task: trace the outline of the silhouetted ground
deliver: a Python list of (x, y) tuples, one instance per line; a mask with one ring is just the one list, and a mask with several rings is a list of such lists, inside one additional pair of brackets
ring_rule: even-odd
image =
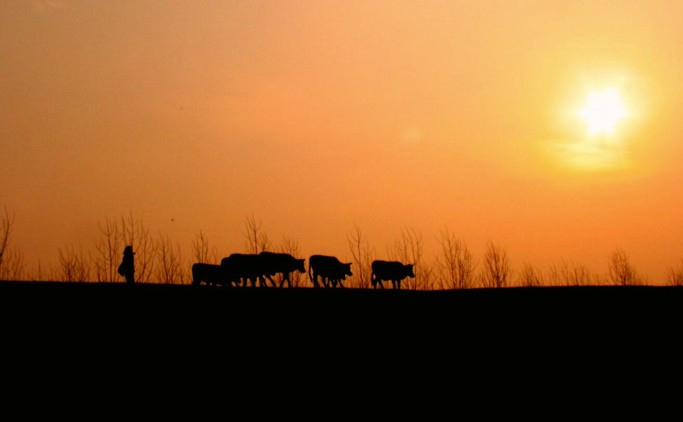
[(402, 398), (420, 391), (435, 391), (435, 387), (465, 385), (471, 394), (522, 394), (521, 385), (537, 394), (556, 395), (556, 388), (599, 396), (607, 385), (630, 390), (635, 377), (657, 377), (667, 374), (680, 359), (679, 334), (683, 317), (683, 287), (552, 287), (432, 291), (289, 288), (214, 288), (203, 286), (107, 283), (0, 282), (0, 314), (3, 366), (31, 389), (35, 384), (26, 372), (54, 380), (78, 378), (80, 384), (108, 388), (129, 383), (140, 394), (154, 388), (199, 395), (218, 386), (239, 386), (240, 390), (271, 398), (285, 391), (305, 401), (310, 397), (323, 397), (332, 401), (342, 393), (371, 400), (375, 393), (392, 396), (398, 406)]
[(0, 307), (5, 323), (28, 324), (35, 328), (59, 324), (64, 330), (97, 327), (122, 328), (136, 333), (172, 330), (178, 334), (207, 332), (227, 335), (244, 331), (263, 330), (275, 334), (287, 332), (294, 334), (339, 335), (354, 329), (359, 335), (379, 336), (383, 334), (422, 335), (435, 331), (454, 338), (466, 335), (533, 336), (592, 335), (599, 338), (628, 335), (633, 337), (656, 333), (661, 329), (678, 328), (683, 319), (683, 288), (646, 286), (626, 287), (607, 286), (483, 289), (436, 291), (419, 291), (384, 289), (242, 288), (153, 284), (34, 282), (0, 282)]

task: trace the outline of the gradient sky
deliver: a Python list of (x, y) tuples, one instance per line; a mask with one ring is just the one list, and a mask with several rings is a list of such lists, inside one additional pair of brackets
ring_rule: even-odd
[[(606, 274), (609, 255), (618, 248), (628, 253), (634, 266), (657, 285), (683, 258), (683, 129), (683, 1), (627, 1), (430, 1), (379, 0), (271, 1), (3, 0), (0, 4), (0, 204), (16, 215), (13, 238), (31, 268), (56, 262), (59, 249), (71, 245), (90, 248), (98, 235), (98, 222), (132, 213), (154, 232), (166, 234), (189, 254), (192, 240), (201, 229), (220, 252), (243, 252), (245, 218), (254, 215), (274, 244), (286, 236), (297, 241), (304, 256), (320, 253), (351, 259), (346, 237), (357, 224), (381, 259), (406, 227), (422, 234), (428, 255), (436, 249), (438, 232), (447, 227), (480, 258), (489, 240), (504, 247), (516, 271), (526, 262), (542, 269), (565, 260)], [(618, 90), (629, 113), (608, 141), (587, 140), (587, 128), (577, 115), (589, 91), (610, 87)]]

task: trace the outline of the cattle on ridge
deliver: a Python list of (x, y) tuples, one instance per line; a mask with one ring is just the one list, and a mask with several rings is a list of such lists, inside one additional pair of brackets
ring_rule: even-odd
[(192, 266), (192, 285), (199, 285), (203, 282), (208, 285), (212, 286), (217, 285), (225, 285), (227, 279), (221, 265), (204, 263), (194, 263)]
[(416, 277), (413, 271), (413, 264), (404, 264), (398, 261), (394, 261), (374, 260), (371, 265), (372, 270), (371, 281), (373, 288), (377, 288), (377, 286), (384, 288), (383, 281), (391, 281), (393, 289), (400, 289), (402, 280), (408, 277), (412, 278)]
[(265, 285), (264, 272), (260, 263), (260, 259), (258, 254), (250, 254), (234, 253), (226, 257), (221, 260), (221, 265), (226, 275), (229, 279), (234, 280), (238, 284), (247, 287), (251, 283), (252, 287), (256, 287), (257, 281), (261, 286)]
[(318, 276), (324, 287), (344, 287), (343, 282), (346, 276), (352, 276), (351, 268), (351, 263), (341, 263), (338, 258), (333, 256), (321, 255), (313, 255), (309, 257), (309, 269), (308, 271), (309, 277), (314, 287), (321, 287), (318, 283)]
[(290, 273), (297, 271), (301, 273), (305, 273), (305, 260), (303, 259), (296, 258), (290, 254), (284, 253), (278, 253), (265, 251), (258, 254), (258, 263), (263, 275), (269, 280), (274, 287), (276, 287), (276, 283), (271, 277), (277, 274), (281, 274), (282, 278), (278, 287), (282, 287), (286, 282), (290, 288), (292, 285), (290, 277)]

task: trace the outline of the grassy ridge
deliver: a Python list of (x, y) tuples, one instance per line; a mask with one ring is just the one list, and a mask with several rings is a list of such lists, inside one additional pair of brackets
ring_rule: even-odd
[(506, 325), (523, 324), (547, 324), (554, 321), (570, 324), (610, 322), (623, 327), (630, 322), (670, 324), (679, 321), (683, 311), (683, 287), (634, 286), (628, 287), (606, 286), (520, 288), (420, 291), (385, 289), (237, 288), (179, 285), (104, 283), (23, 282), (0, 282), (0, 304), (5, 312), (39, 316), (49, 311), (54, 319), (64, 315), (87, 315), (92, 319), (110, 316), (165, 319), (205, 317), (208, 323), (217, 318), (232, 318), (246, 324), (275, 320), (292, 324), (308, 321), (337, 322), (356, 320), (379, 325), (417, 321), (441, 325), (451, 323), (461, 326), (466, 322)]
[[(595, 370), (619, 373), (637, 370), (649, 371), (653, 363), (664, 362), (679, 348), (678, 333), (683, 325), (683, 288), (673, 287), (553, 287), (427, 291), (352, 289), (211, 288), (204, 286), (104, 283), (0, 282), (0, 314), (5, 362), (37, 362), (55, 369), (66, 361), (86, 372), (115, 362), (171, 376), (174, 371), (210, 376), (216, 365), (227, 365), (228, 372), (260, 369), (296, 378), (302, 367), (320, 376), (333, 372), (335, 377), (365, 376), (364, 368), (379, 368), (395, 377), (396, 364), (414, 376), (439, 376), (439, 368), (448, 367), (475, 373), (484, 367), (488, 371), (515, 371), (517, 376), (526, 377), (530, 371), (557, 379), (558, 370), (566, 377), (579, 377), (581, 382)], [(641, 364), (622, 366), (623, 359)]]

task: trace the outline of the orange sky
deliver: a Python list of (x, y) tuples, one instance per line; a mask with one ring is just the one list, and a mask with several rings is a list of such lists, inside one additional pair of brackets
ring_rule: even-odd
[[(683, 259), (682, 133), (683, 75), (683, 1), (351, 1), (145, 1), (7, 0), (0, 4), (0, 204), (16, 215), (13, 240), (31, 268), (56, 262), (59, 249), (71, 245), (90, 248), (98, 234), (97, 222), (131, 213), (155, 233), (164, 232), (189, 253), (193, 237), (201, 230), (221, 252), (243, 251), (245, 218), (254, 214), (274, 244), (286, 236), (297, 241), (304, 256), (319, 252), (350, 260), (346, 236), (357, 224), (381, 259), (405, 227), (422, 233), (428, 254), (436, 248), (438, 231), (447, 226), (480, 258), (489, 239), (505, 247), (515, 269), (529, 262), (542, 270), (563, 260), (585, 265), (597, 273), (606, 273), (609, 255), (618, 248), (627, 252), (636, 268), (657, 284)], [(608, 156), (578, 150), (587, 130), (576, 114), (588, 92), (607, 87), (618, 89), (629, 111), (612, 141)]]

